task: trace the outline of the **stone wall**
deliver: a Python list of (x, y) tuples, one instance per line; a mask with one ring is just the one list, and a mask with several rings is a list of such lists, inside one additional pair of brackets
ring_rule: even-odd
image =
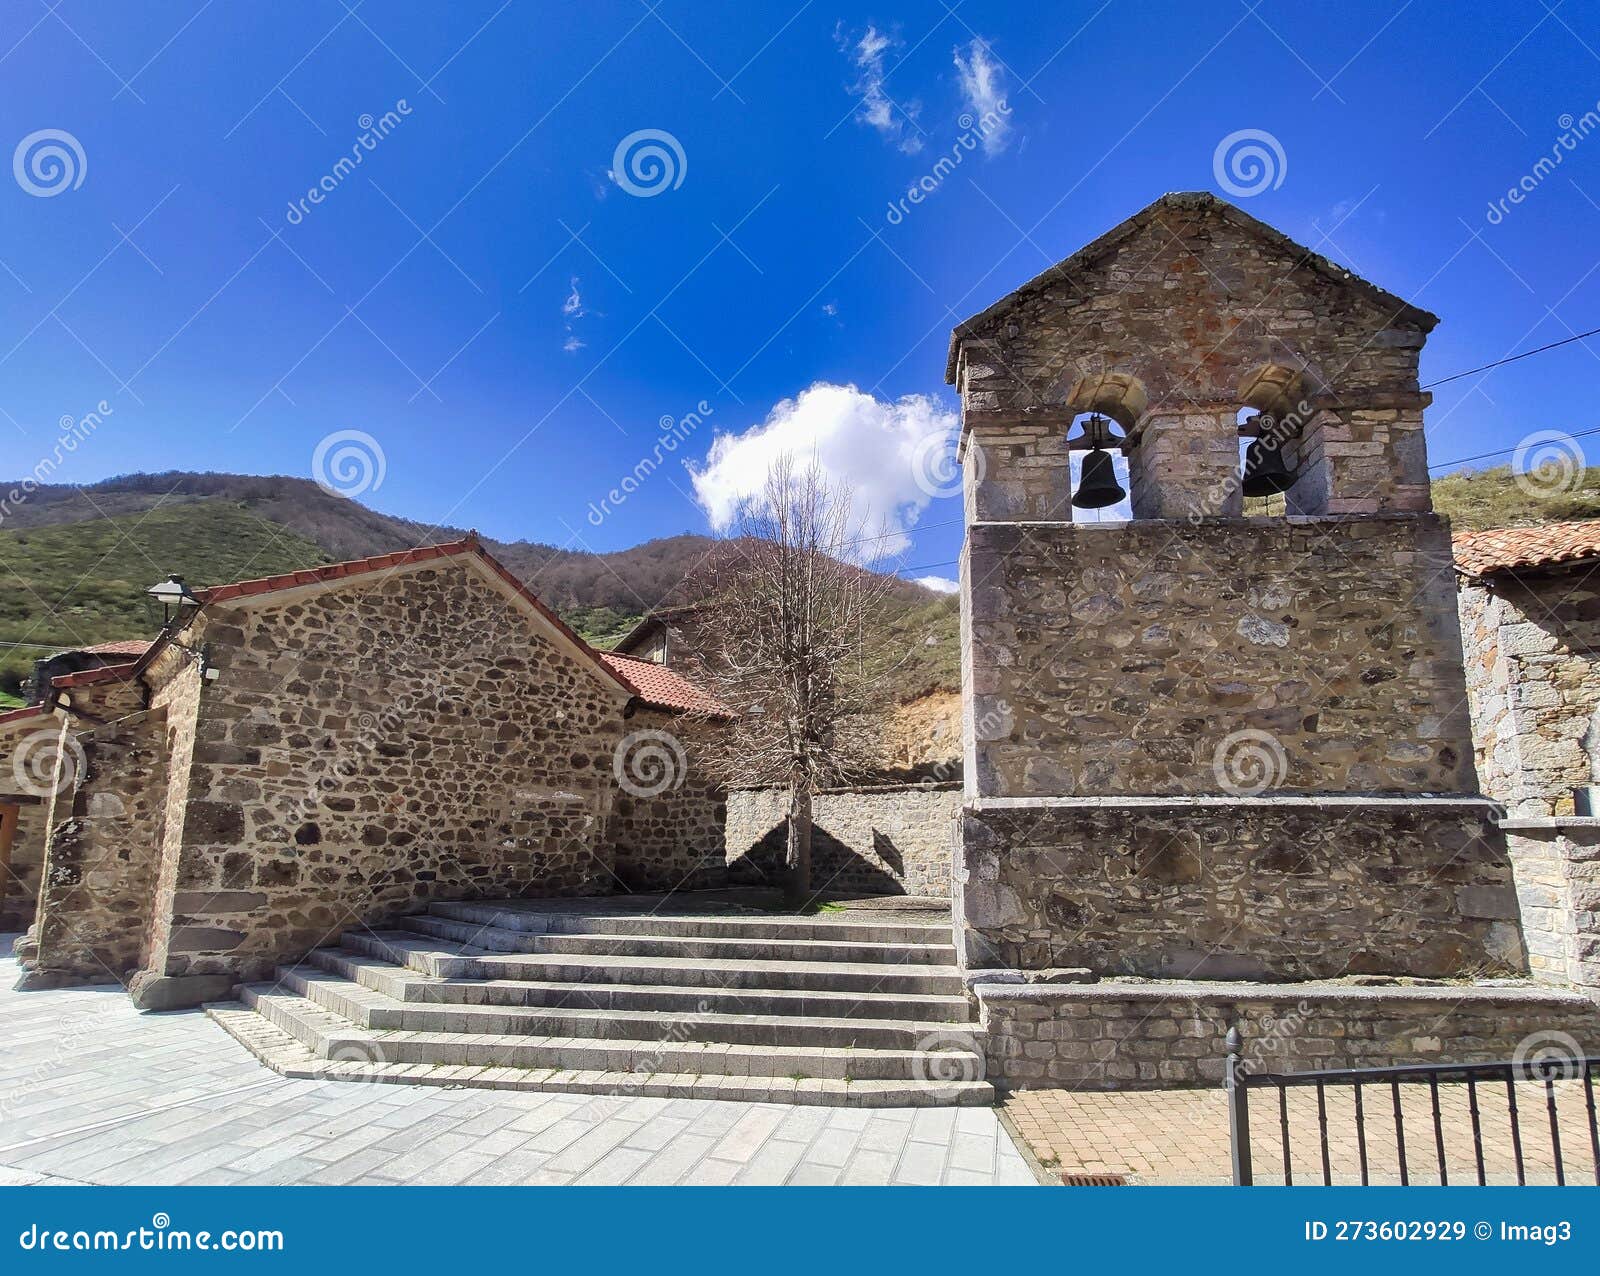
[[(812, 884), (814, 889), (946, 897), (950, 892), (952, 859), (961, 795), (957, 786), (914, 786), (819, 793), (814, 803)], [(771, 789), (743, 789), (728, 794), (726, 845), (730, 876), (735, 881), (751, 883), (781, 882), (785, 849), (786, 791)]]
[(470, 557), (346, 581), (335, 588), (265, 596), (255, 605), (211, 606), (184, 635), (186, 646), (207, 648), (218, 677), (199, 685), (192, 751), (182, 792), (181, 835), (169, 827), (159, 889), (171, 908), (147, 943), (150, 978), (228, 975), (254, 979), (354, 925), (379, 925), (430, 900), (608, 893), (615, 883), (609, 851), (600, 833), (611, 803), (613, 753), (622, 733), (625, 692), (550, 637), (551, 631)]
[[(28, 929), (34, 919), (41, 878), (44, 854), (46, 805), (36, 798), (18, 804), (17, 826), (14, 832), (3, 907), (0, 911), (0, 931), (22, 931)], [(0, 767), (10, 760), (0, 753)]]
[(1572, 788), (1600, 780), (1600, 732), (1592, 724), (1600, 702), (1600, 583), (1589, 568), (1483, 582), (1463, 582), (1458, 598), (1478, 762), (1486, 793), (1504, 803), (1513, 815), (1530, 818), (1570, 815), (1573, 811)]
[(618, 784), (605, 831), (621, 890), (642, 891), (709, 888), (721, 885), (727, 876), (723, 846), (726, 805), (723, 790), (696, 762), (697, 746), (707, 732), (718, 730), (717, 725), (645, 708), (630, 717), (612, 769)]
[(89, 731), (75, 732), (65, 723), (64, 752), (73, 759), (66, 785), (51, 804), (37, 919), (26, 943), (18, 946), (25, 968), (22, 987), (46, 987), (64, 983), (98, 983), (122, 980), (137, 965), (148, 919), (159, 854), (159, 830), (166, 790), (164, 710), (140, 711)]
[(1069, 985), (978, 985), (988, 1081), (1009, 1088), (1057, 1087), (1092, 1090), (1221, 1085), (1225, 1069), (1227, 1029), (1237, 1026), (1244, 1037), (1244, 1064), (1256, 1072), (1492, 1061), (1512, 1058), (1523, 1041), (1537, 1034), (1567, 1033), (1590, 1055), (1600, 1052), (1600, 1009), (1575, 994), (1549, 990), (1479, 986), (1399, 987), (1312, 986), (1289, 989), (1247, 984), (1157, 983)]
[(1438, 977), (1526, 972), (1511, 868), (1489, 802), (1428, 799), (1298, 799), (1296, 798), (981, 803), (964, 817), (963, 860), (958, 869), (957, 932), (967, 967), (1085, 968), (1097, 974), (1276, 981), (1377, 973)]
[(1541, 982), (1572, 986), (1600, 1001), (1600, 819), (1563, 817), (1554, 819), (1512, 819), (1502, 824), (1515, 870), (1522, 925), (1528, 947), (1531, 973)]
[(1216, 793), (1247, 781), (1287, 792), (1474, 792), (1470, 723), (1461, 694), (1462, 677), (1447, 525), (1434, 515), (1397, 515), (1363, 519), (1221, 519), (1190, 523), (979, 525), (970, 527), (966, 563), (970, 672), (965, 682), (972, 724), (966, 771), (978, 796)]

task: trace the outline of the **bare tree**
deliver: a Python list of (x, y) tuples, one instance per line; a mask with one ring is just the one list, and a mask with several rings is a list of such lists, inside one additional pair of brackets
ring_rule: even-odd
[(789, 792), (784, 886), (786, 901), (797, 906), (809, 897), (813, 798), (820, 788), (849, 782), (874, 767), (881, 663), (867, 660), (866, 641), (879, 626), (878, 612), (892, 579), (850, 564), (840, 556), (874, 538), (863, 536), (865, 513), (857, 510), (850, 487), (830, 481), (814, 462), (802, 471), (785, 455), (772, 465), (760, 496), (744, 504), (737, 535), (697, 584), (704, 603), (697, 615), (697, 675), (735, 716), (701, 752), (706, 766), (725, 784), (783, 787)]

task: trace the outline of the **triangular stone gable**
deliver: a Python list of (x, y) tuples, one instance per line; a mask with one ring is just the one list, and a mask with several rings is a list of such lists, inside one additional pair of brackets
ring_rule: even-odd
[(1206, 193), (1167, 194), (956, 327), (951, 336), (946, 379), (954, 384), (963, 341), (997, 337), (1030, 306), (1073, 309), (1113, 300), (1124, 310), (1163, 308), (1193, 317), (1192, 344), (1199, 350), (1228, 337), (1230, 324), (1249, 323), (1249, 311), (1263, 302), (1290, 311), (1297, 305), (1317, 304), (1321, 311), (1336, 310), (1342, 323), (1376, 333), (1393, 328), (1409, 328), (1425, 335), (1437, 322), (1436, 316), (1365, 280), (1223, 200)]

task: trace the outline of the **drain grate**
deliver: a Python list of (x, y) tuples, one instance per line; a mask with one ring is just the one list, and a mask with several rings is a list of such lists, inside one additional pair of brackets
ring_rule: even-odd
[(1100, 1173), (1064, 1173), (1060, 1176), (1064, 1186), (1087, 1187), (1114, 1186), (1124, 1186), (1128, 1184), (1125, 1175)]

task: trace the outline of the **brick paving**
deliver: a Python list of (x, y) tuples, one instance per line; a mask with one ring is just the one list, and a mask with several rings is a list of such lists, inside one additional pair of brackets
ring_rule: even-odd
[(150, 1184), (869, 1184), (1028, 1185), (1035, 1179), (991, 1108), (851, 1109), (683, 1099), (520, 1093), (282, 1078), (264, 1067), (199, 1012), (140, 1016), (118, 987), (24, 993), (10, 991), (18, 970), (9, 957), (0, 963), (0, 1185), (39, 1183)]
[[(1119, 1174), (1138, 1184), (1214, 1184), (1231, 1182), (1226, 1097), (1219, 1089), (1104, 1092), (1041, 1090), (1018, 1092), (1007, 1098), (1002, 1108), (1035, 1157), (1052, 1174)], [(1555, 1083), (1561, 1156), (1568, 1183), (1595, 1183), (1595, 1166), (1581, 1081)], [(1407, 1144), (1406, 1165), (1413, 1184), (1439, 1183), (1431, 1099), (1427, 1085), (1401, 1086), (1401, 1124)], [(1529, 1183), (1555, 1183), (1554, 1159), (1544, 1086), (1527, 1081), (1516, 1086), (1525, 1174)], [(1477, 1181), (1468, 1091), (1464, 1082), (1440, 1085), (1440, 1119), (1450, 1183), (1468, 1184)], [(1504, 1083), (1479, 1083), (1478, 1094), (1486, 1176), (1491, 1185), (1517, 1182)], [(1384, 1086), (1363, 1088), (1369, 1176), (1375, 1184), (1400, 1182), (1392, 1092)], [(1360, 1147), (1356, 1132), (1354, 1094), (1347, 1086), (1326, 1090), (1330, 1170), (1335, 1184), (1360, 1183)], [(1293, 1178), (1296, 1183), (1321, 1183), (1322, 1173), (1316, 1091), (1306, 1087), (1288, 1093), (1288, 1116)], [(1250, 1091), (1252, 1161), (1257, 1183), (1284, 1183), (1277, 1091)]]

